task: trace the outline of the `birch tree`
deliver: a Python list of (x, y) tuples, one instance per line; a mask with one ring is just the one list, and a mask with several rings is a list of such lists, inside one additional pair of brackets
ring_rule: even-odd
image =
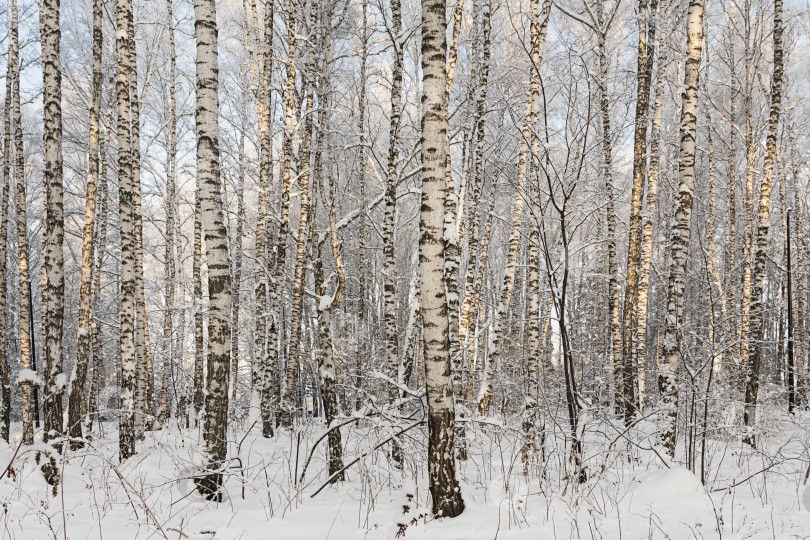
[[(164, 356), (160, 398), (158, 406), (158, 423), (162, 424), (166, 421), (170, 407), (168, 394), (169, 378), (175, 361), (173, 344), (175, 287), (176, 274), (175, 259), (176, 254), (175, 239), (176, 168), (177, 141), (176, 64), (174, 11), (172, 0), (166, 0), (169, 49), (169, 117), (165, 132), (167, 153), (166, 168), (166, 236), (164, 281), (166, 303), (163, 326)], [(152, 406), (151, 399), (147, 406)]]
[(670, 456), (674, 458), (678, 395), (677, 370), (682, 357), (680, 333), (682, 329), (684, 317), (684, 298), (687, 258), (691, 232), (690, 225), (695, 187), (695, 167), (696, 129), (700, 64), (702, 56), (704, 0), (690, 0), (686, 21), (687, 43), (687, 57), (684, 73), (684, 88), (681, 107), (679, 161), (679, 180), (675, 213), (675, 223), (671, 233), (672, 253), (666, 292), (666, 323), (663, 344), (663, 356), (658, 376), (658, 384), (661, 397), (660, 430), (660, 441)]
[(136, 269), (133, 183), (131, 136), (131, 115), (129, 78), (131, 73), (130, 64), (131, 60), (128, 39), (128, 27), (129, 13), (132, 8), (131, 0), (116, 0), (115, 24), (116, 38), (117, 72), (116, 76), (119, 204), (121, 235), (121, 329), (120, 333), (121, 363), (121, 417), (119, 425), (119, 459), (123, 462), (135, 454), (136, 427), (135, 422), (136, 362), (135, 339), (135, 273)]
[(43, 441), (47, 441), (61, 436), (63, 429), (62, 402), (61, 395), (67, 382), (62, 372), (62, 349), (64, 302), (64, 256), (63, 252), (64, 232), (62, 140), (62, 104), (60, 43), (61, 35), (59, 18), (60, 0), (43, 0), (40, 10), (40, 30), (42, 54), (43, 96), (43, 139), (44, 161), (43, 181), (45, 186), (45, 225), (43, 242), (44, 274), (47, 300), (44, 304), (44, 324), (45, 344), (44, 375), (45, 399), (43, 403), (44, 425)]
[(637, 84), (633, 152), (633, 177), (627, 267), (623, 321), (623, 336), (622, 349), (623, 367), (622, 374), (623, 408), (626, 422), (630, 422), (635, 415), (636, 405), (635, 384), (636, 360), (634, 356), (634, 344), (639, 323), (636, 310), (638, 294), (638, 270), (641, 253), (642, 230), (641, 210), (646, 170), (646, 153), (649, 98), (649, 88), (653, 63), (652, 51), (649, 46), (655, 39), (655, 28), (652, 22), (651, 14), (655, 9), (657, 0), (639, 0), (637, 10), (638, 32), (637, 69)]
[[(399, 158), (398, 137), (401, 109), (404, 63), (404, 42), (402, 34), (402, 9), (400, 0), (391, 0), (391, 25), (389, 29), (394, 58), (391, 82), (389, 145), (387, 163), (387, 176), (385, 190), (385, 207), (383, 225), (385, 270), (384, 283), (384, 337), (386, 345), (386, 364), (389, 377), (396, 380), (399, 366), (399, 344), (397, 328), (397, 303), (395, 246), (396, 236), (396, 190), (399, 178), (397, 169)], [(392, 402), (398, 398), (398, 390), (393, 386), (389, 393), (389, 398)]]
[[(773, 70), (770, 95), (770, 110), (762, 180), (760, 192), (756, 246), (752, 277), (752, 283), (750, 307), (750, 325), (752, 339), (747, 358), (744, 417), (745, 426), (750, 430), (756, 422), (756, 411), (762, 362), (764, 330), (763, 310), (765, 271), (771, 202), (770, 195), (772, 189), (779, 134), (779, 125), (782, 95), (783, 61), (783, 0), (774, 0), (773, 35)], [(753, 446), (755, 442), (754, 435), (749, 431), (746, 436), (746, 441)]]
[[(296, 22), (297, 0), (289, 0), (286, 27), (286, 35), (287, 55), (285, 68), (286, 82), (284, 93), (284, 136), (282, 146), (282, 161), (281, 165), (283, 173), (281, 203), (281, 222), (279, 228), (273, 276), (272, 292), (273, 296), (270, 302), (280, 321), (282, 311), (281, 304), (283, 281), (278, 274), (283, 273), (286, 265), (286, 246), (289, 229), (290, 192), (293, 180), (292, 170), (293, 136), (293, 117), (295, 104), (296, 84)], [(292, 424), (290, 407), (293, 405), (288, 401), (290, 389), (285, 389), (285, 393), (281, 401), (280, 408), (281, 424), (287, 427)], [(274, 343), (273, 327), (271, 324), (270, 329), (269, 344)], [(288, 366), (287, 377), (288, 381), (290, 370)], [(269, 364), (276, 364), (276, 358)], [(272, 345), (267, 349), (272, 353)]]
[(205, 236), (209, 302), (208, 351), (202, 451), (206, 465), (197, 481), (200, 492), (209, 499), (220, 501), (223, 478), (222, 468), (227, 455), (228, 383), (231, 337), (230, 319), (231, 309), (231, 277), (221, 193), (222, 187), (219, 164), (218, 111), (218, 54), (216, 10), (215, 0), (194, 0), (197, 61), (197, 105), (195, 116), (197, 135), (197, 183), (199, 187), (202, 229)]
[(203, 328), (203, 296), (201, 271), (202, 263), (202, 225), (201, 192), (198, 185), (195, 191), (194, 224), (193, 256), (192, 269), (194, 313), (194, 340), (195, 346), (193, 376), (194, 391), (193, 400), (195, 420), (201, 420), (201, 416), (205, 402), (204, 353)]
[(449, 326), (443, 276), (443, 241), (445, 185), (448, 146), (447, 137), (447, 57), (445, 0), (422, 0), (422, 43), (421, 48), (422, 88), (421, 149), (422, 167), (421, 178), (422, 188), (419, 253), (420, 264), (428, 410), (428, 472), (433, 514), (438, 517), (456, 517), (462, 513), (464, 505), (455, 475), (454, 450), (454, 403), (450, 373)]
[(4, 134), (3, 139), (2, 192), (0, 202), (0, 381), (2, 385), (2, 402), (0, 402), (0, 438), (9, 443), (10, 428), (11, 390), (8, 358), (7, 353), (7, 334), (9, 330), (9, 319), (6, 315), (6, 307), (8, 300), (7, 278), (6, 274), (9, 255), (8, 250), (8, 235), (10, 190), (12, 186), (10, 180), (12, 164), (12, 111), (14, 98), (12, 92), (15, 79), (16, 51), (17, 44), (15, 38), (16, 26), (12, 26), (8, 42), (5, 100), (3, 110), (3, 122)]
[[(292, 412), (295, 402), (295, 383), (299, 368), (299, 356), (301, 348), (301, 317), (303, 301), (303, 283), (308, 223), (310, 208), (309, 196), (311, 171), (310, 165), (312, 138), (315, 65), (314, 42), (310, 42), (307, 54), (306, 70), (304, 74), (306, 100), (302, 115), (306, 114), (304, 121), (304, 138), (300, 152), (300, 160), (302, 168), (299, 178), (301, 206), (299, 219), (293, 290), (292, 316), (290, 326), (290, 350), (286, 374), (286, 383), (284, 405), (282, 412), (282, 425), (289, 428), (292, 424)], [(317, 9), (313, 2), (309, 16), (310, 29), (317, 25)], [(314, 34), (310, 37), (314, 40)]]
[(93, 302), (92, 285), (93, 277), (94, 233), (96, 206), (96, 186), (98, 181), (100, 160), (99, 145), (99, 121), (102, 92), (102, 0), (93, 0), (92, 102), (89, 114), (89, 167), (85, 197), (85, 209), (82, 242), (79, 328), (75, 374), (71, 383), (69, 399), (68, 430), (74, 448), (82, 447), (82, 443), (74, 439), (82, 439), (82, 430), (81, 413), (86, 393), (85, 383), (91, 346), (91, 336), (93, 320)]
[(272, 96), (270, 86), (273, 70), (274, 0), (266, 0), (264, 18), (264, 39), (261, 57), (264, 75), (260, 81), (260, 100), (261, 106), (259, 111), (260, 167), (259, 223), (256, 232), (256, 248), (259, 261), (256, 279), (256, 304), (261, 316), (256, 319), (259, 329), (257, 333), (257, 349), (261, 356), (262, 381), (261, 406), (262, 432), (265, 437), (273, 437), (272, 405), (274, 400), (273, 393), (273, 380), (278, 378), (275, 363), (276, 333), (267, 329), (276, 325), (268, 306), (269, 288), (269, 264), (267, 238), (268, 223), (265, 214), (268, 204), (273, 175), (272, 164), (273, 144), (271, 126)]
[(663, 112), (663, 102), (668, 62), (668, 45), (665, 36), (669, 35), (669, 25), (667, 24), (669, 16), (667, 0), (660, 0), (659, 9), (659, 23), (662, 37), (658, 45), (658, 68), (656, 76), (654, 100), (652, 108), (652, 120), (650, 138), (650, 150), (644, 216), (643, 216), (641, 253), (639, 277), (637, 310), (638, 332), (636, 346), (636, 363), (638, 371), (638, 400), (640, 407), (644, 407), (646, 391), (646, 350), (650, 271), (652, 259), (653, 231), (658, 193), (658, 183), (660, 172), (661, 142), (661, 124)]

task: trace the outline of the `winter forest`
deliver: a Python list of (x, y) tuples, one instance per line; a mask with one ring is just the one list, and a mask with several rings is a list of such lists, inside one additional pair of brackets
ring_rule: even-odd
[(0, 149), (0, 538), (327, 539), (715, 539), (805, 538), (810, 528), (810, 134), (810, 62), (810, 6), (802, 0), (0, 0)]

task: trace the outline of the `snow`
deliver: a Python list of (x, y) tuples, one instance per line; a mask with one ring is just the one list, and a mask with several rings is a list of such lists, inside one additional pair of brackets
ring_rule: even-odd
[(318, 296), (318, 308), (317, 308), (319, 312), (324, 312), (330, 309), (334, 301), (335, 295), (337, 289), (330, 294), (326, 295)]
[(29, 382), (37, 386), (41, 386), (42, 384), (41, 380), (38, 374), (34, 371), (30, 369), (20, 369), (18, 373), (17, 382), (19, 384)]
[[(431, 518), (424, 458), (425, 432), (421, 426), (405, 442), (405, 473), (394, 468), (384, 448), (365, 457), (347, 471), (347, 481), (310, 496), (327, 480), (325, 441), (317, 446), (303, 482), (294, 482), (315, 440), (326, 431), (322, 420), (305, 423), (294, 433), (283, 430), (271, 441), (249, 426), (230, 430), (224, 503), (207, 502), (195, 491), (194, 470), (204, 462), (199, 451), (200, 429), (179, 429), (174, 424), (162, 431), (147, 432), (135, 458), (118, 464), (116, 426), (106, 423), (84, 450), (69, 450), (59, 468), (65, 470), (55, 496), (43, 477), (36, 455), (47, 452), (59, 459), (51, 447), (40, 442), (41, 431), (34, 446), (20, 447), (20, 424), (14, 424), (10, 446), (0, 445), (0, 470), (13, 460), (13, 473), (0, 479), (0, 498), (3, 539), (65, 538), (173, 538), (390, 540), (400, 532), (405, 539), (532, 540), (548, 538), (657, 539), (716, 539), (802, 538), (810, 528), (810, 490), (804, 487), (810, 414), (802, 412), (795, 418), (763, 412), (770, 433), (760, 434), (763, 446), (755, 451), (734, 440), (710, 440), (707, 450), (710, 466), (706, 487), (701, 483), (699, 462), (694, 473), (682, 465), (682, 451), (669, 467), (648, 449), (656, 431), (652, 422), (642, 422), (620, 444), (613, 441), (623, 427), (593, 413), (585, 422), (587, 482), (579, 486), (572, 482), (564, 426), (546, 422), (546, 447), (523, 465), (521, 431), (507, 418), (491, 416), (467, 422), (469, 460), (458, 462), (457, 474), (466, 511), (456, 519)], [(346, 463), (389, 436), (391, 424), (375, 426), (370, 418), (341, 427)]]

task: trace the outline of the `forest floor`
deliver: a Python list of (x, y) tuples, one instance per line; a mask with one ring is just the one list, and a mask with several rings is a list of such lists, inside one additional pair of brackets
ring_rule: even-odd
[[(757, 451), (728, 436), (721, 421), (715, 422), (706, 445), (705, 485), (701, 483), (701, 440), (695, 439), (694, 472), (683, 466), (686, 460), (668, 464), (651, 445), (653, 424), (641, 422), (630, 431), (592, 413), (585, 423), (584, 463), (590, 478), (580, 485), (572, 475), (562, 427), (547, 420), (544, 448), (526, 450), (520, 433), (497, 421), (480, 419), (467, 430), (468, 460), (460, 461), (458, 475), (466, 508), (459, 518), (440, 520), (429, 517), (423, 433), (413, 429), (404, 441), (406, 459), (402, 470), (393, 467), (386, 446), (365, 456), (347, 471), (347, 480), (312, 496), (325, 481), (325, 441), (317, 446), (302, 482), (299, 475), (316, 439), (326, 431), (324, 425), (314, 420), (269, 440), (245, 428), (232, 430), (224, 503), (203, 501), (193, 489), (192, 472), (199, 431), (174, 427), (146, 433), (136, 456), (120, 466), (117, 455), (117, 432), (113, 424), (105, 424), (89, 446), (56, 458), (62, 475), (56, 490), (45, 482), (36, 458), (46, 445), (19, 448), (19, 425), (15, 425), (11, 445), (0, 449), (0, 468), (12, 464), (0, 482), (0, 538), (130, 539), (389, 539), (397, 537), (443, 539), (566, 539), (570, 538), (635, 539), (787, 539), (810, 537), (810, 489), (804, 486), (809, 460), (810, 413), (792, 416), (770, 409), (762, 417)], [(391, 435), (391, 428), (362, 421), (343, 429), (346, 464)], [(679, 458), (686, 454), (687, 437), (678, 449)]]

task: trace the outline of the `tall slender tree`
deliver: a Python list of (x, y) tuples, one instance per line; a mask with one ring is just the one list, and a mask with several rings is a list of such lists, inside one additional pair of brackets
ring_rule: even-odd
[[(773, 70), (770, 95), (770, 110), (762, 179), (760, 193), (755, 255), (752, 273), (752, 288), (750, 304), (750, 327), (752, 340), (747, 358), (744, 419), (745, 426), (750, 430), (755, 425), (759, 385), (762, 365), (764, 330), (764, 316), (763, 309), (765, 276), (771, 200), (770, 195), (772, 189), (778, 141), (784, 67), (783, 31), (783, 0), (774, 0), (773, 33)], [(749, 432), (745, 438), (751, 445), (755, 444), (755, 437)]]
[[(293, 291), (292, 313), (290, 327), (290, 350), (287, 367), (284, 406), (282, 413), (282, 423), (286, 428), (292, 425), (291, 415), (295, 401), (295, 382), (298, 375), (301, 349), (301, 321), (303, 302), (303, 279), (304, 275), (308, 224), (310, 213), (310, 199), (309, 195), (311, 171), (310, 165), (312, 141), (315, 65), (315, 34), (311, 32), (304, 74), (306, 101), (301, 115), (305, 114), (303, 140), (300, 152), (300, 161), (302, 169), (299, 174), (300, 196), (301, 204), (299, 220)], [(309, 26), (314, 29), (317, 24), (317, 6), (312, 2), (309, 17)]]
[[(383, 229), (384, 242), (383, 251), (385, 261), (384, 294), (384, 320), (383, 333), (386, 344), (386, 364), (389, 377), (396, 380), (399, 366), (399, 343), (397, 329), (397, 305), (395, 245), (396, 235), (396, 191), (398, 180), (398, 165), (399, 157), (398, 138), (401, 113), (404, 60), (404, 40), (402, 34), (402, 9), (400, 0), (392, 0), (391, 9), (390, 30), (394, 59), (391, 82), (391, 93), (387, 172)], [(389, 393), (389, 399), (393, 401), (398, 398), (398, 390), (393, 386)]]
[(135, 338), (135, 273), (136, 269), (135, 252), (135, 230), (133, 216), (133, 182), (131, 136), (131, 115), (129, 77), (131, 73), (130, 64), (131, 60), (128, 39), (128, 29), (129, 13), (132, 8), (131, 0), (116, 0), (115, 24), (116, 36), (117, 74), (116, 78), (119, 204), (121, 246), (121, 324), (120, 337), (121, 359), (121, 416), (119, 428), (119, 458), (122, 462), (134, 455), (136, 432), (135, 421), (136, 363)]
[[(296, 49), (297, 45), (296, 22), (297, 0), (289, 0), (286, 24), (286, 39), (287, 53), (285, 69), (286, 81), (284, 91), (284, 134), (282, 146), (282, 161), (283, 181), (281, 199), (281, 221), (278, 232), (274, 270), (271, 274), (273, 280), (271, 304), (279, 323), (283, 312), (281, 302), (284, 280), (280, 278), (286, 268), (286, 247), (289, 228), (290, 192), (293, 180), (293, 144), (294, 130), (293, 119), (296, 95)], [(286, 388), (280, 407), (280, 420), (283, 425), (288, 426), (292, 424), (289, 399), (292, 389)], [(272, 353), (276, 329), (270, 324), (270, 331), (268, 352)], [(267, 363), (275, 365), (278, 359), (274, 358)], [(290, 369), (288, 365), (288, 381)]]
[(6, 277), (7, 264), (9, 256), (7, 249), (8, 245), (8, 232), (10, 201), (9, 193), (12, 186), (10, 181), (12, 162), (12, 120), (13, 96), (12, 91), (15, 78), (16, 54), (16, 43), (13, 34), (9, 36), (7, 63), (5, 101), (3, 111), (3, 122), (4, 134), (3, 138), (2, 195), (0, 202), (0, 383), (2, 383), (2, 401), (0, 401), (0, 438), (9, 443), (10, 430), (11, 389), (9, 367), (7, 353), (7, 334), (9, 327), (6, 311), (8, 293)]
[(256, 280), (256, 304), (261, 316), (257, 318), (258, 329), (256, 339), (256, 348), (260, 355), (260, 367), (262, 375), (261, 401), (262, 434), (266, 437), (273, 437), (273, 382), (279, 378), (276, 372), (276, 343), (275, 320), (269, 312), (268, 298), (270, 298), (268, 273), (270, 266), (267, 236), (268, 222), (265, 215), (269, 200), (273, 174), (272, 162), (273, 144), (271, 127), (272, 105), (271, 81), (273, 68), (274, 0), (266, 0), (264, 16), (264, 39), (261, 55), (264, 75), (259, 84), (261, 105), (259, 117), (260, 152), (260, 184), (259, 207), (260, 214), (256, 234), (256, 246), (258, 262)]
[(194, 0), (197, 61), (197, 105), (195, 114), (197, 137), (197, 180), (200, 196), (202, 229), (205, 236), (209, 302), (208, 347), (206, 390), (202, 451), (206, 461), (205, 469), (197, 480), (198, 488), (207, 498), (218, 501), (222, 499), (223, 467), (227, 454), (228, 384), (231, 338), (230, 316), (232, 307), (231, 276), (227, 245), (227, 237), (221, 196), (222, 184), (220, 176), (218, 124), (219, 109), (218, 92), (219, 80), (218, 57), (218, 37), (215, 0)]
[(687, 57), (684, 73), (684, 88), (682, 98), (680, 126), (679, 180), (675, 213), (675, 223), (671, 233), (671, 244), (672, 254), (666, 292), (666, 324), (663, 342), (663, 356), (658, 376), (658, 383), (662, 404), (660, 440), (670, 456), (674, 456), (678, 397), (677, 369), (681, 360), (682, 341), (680, 337), (684, 318), (686, 265), (691, 232), (690, 225), (695, 187), (695, 168), (696, 130), (700, 65), (702, 56), (704, 0), (690, 0), (686, 23), (687, 43)]
[(637, 9), (638, 31), (637, 66), (637, 84), (633, 152), (633, 180), (631, 196), (631, 208), (623, 319), (622, 350), (623, 365), (622, 372), (622, 387), (623, 397), (621, 407), (624, 411), (626, 421), (630, 422), (635, 416), (636, 406), (635, 377), (636, 373), (634, 346), (638, 324), (637, 311), (639, 263), (641, 256), (642, 228), (641, 211), (646, 170), (646, 154), (650, 84), (653, 61), (653, 50), (650, 46), (655, 40), (655, 28), (651, 14), (656, 8), (657, 0), (639, 0)]
[(93, 278), (94, 232), (96, 208), (96, 186), (98, 181), (100, 160), (99, 145), (99, 126), (102, 91), (102, 46), (103, 42), (102, 25), (102, 0), (93, 0), (92, 100), (89, 115), (89, 168), (86, 187), (84, 220), (82, 242), (80, 291), (79, 308), (79, 326), (76, 365), (69, 396), (68, 432), (74, 447), (82, 447), (82, 442), (77, 440), (82, 438), (82, 410), (86, 395), (85, 384), (91, 349), (91, 337), (93, 317), (93, 297), (92, 284)]
[(422, 163), (421, 179), (422, 187), (419, 253), (421, 280), (428, 414), (428, 472), (433, 514), (444, 517), (455, 517), (462, 513), (464, 504), (455, 474), (454, 439), (455, 412), (450, 373), (451, 369), (448, 311), (444, 286), (443, 243), (445, 184), (448, 146), (447, 91), (447, 75), (446, 8), (444, 0), (422, 0), (422, 38), (421, 53), (422, 81), (421, 155)]
[(43, 441), (60, 437), (63, 432), (62, 395), (66, 381), (62, 371), (62, 348), (64, 305), (64, 256), (63, 252), (64, 230), (62, 137), (62, 106), (60, 40), (60, 0), (43, 0), (40, 9), (40, 34), (42, 54), (43, 96), (43, 150), (44, 162), (43, 179), (45, 191), (45, 222), (43, 263), (47, 301), (43, 297), (45, 345), (44, 372), (45, 399), (43, 403), (44, 425)]
[[(166, 216), (166, 235), (164, 283), (166, 304), (164, 316), (163, 333), (164, 346), (163, 369), (161, 380), (160, 400), (158, 406), (158, 422), (162, 424), (166, 421), (170, 407), (169, 402), (169, 379), (175, 360), (174, 333), (176, 261), (175, 233), (176, 173), (177, 147), (176, 61), (174, 12), (172, 0), (166, 0), (169, 49), (169, 116), (166, 128), (166, 147), (167, 151), (166, 170), (166, 196), (165, 200)], [(149, 400), (148, 407), (154, 406)]]

